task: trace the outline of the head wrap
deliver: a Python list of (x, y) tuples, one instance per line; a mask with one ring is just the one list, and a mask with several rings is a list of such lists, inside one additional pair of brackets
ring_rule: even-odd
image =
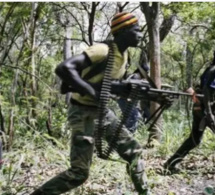
[(113, 18), (111, 22), (111, 33), (113, 34), (117, 32), (118, 30), (128, 27), (133, 24), (135, 24), (139, 21), (138, 20), (133, 14), (126, 12), (122, 12), (117, 14), (113, 17)]

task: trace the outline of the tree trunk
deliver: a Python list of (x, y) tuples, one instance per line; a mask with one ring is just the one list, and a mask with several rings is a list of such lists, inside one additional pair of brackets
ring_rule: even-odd
[(4, 120), (4, 116), (3, 116), (1, 104), (0, 105), (0, 135), (1, 137), (2, 133), (5, 133), (5, 129)]
[[(71, 41), (69, 38), (70, 38), (72, 34), (72, 31), (71, 27), (68, 26), (70, 25), (66, 25), (65, 28), (65, 34), (64, 43), (63, 50), (64, 60), (65, 60), (71, 57), (72, 56), (71, 53), (72, 42)], [(66, 96), (65, 100), (67, 105), (69, 104), (71, 93), (67, 93)]]
[[(71, 51), (72, 43), (71, 39), (70, 39), (72, 36), (72, 26), (71, 28), (72, 20), (71, 15), (67, 14), (65, 14), (65, 15), (61, 12), (56, 11), (55, 15), (58, 22), (62, 27), (65, 31), (64, 39), (63, 52), (63, 60), (65, 60), (71, 57), (72, 55)], [(56, 77), (56, 81), (55, 81), (57, 89), (58, 88), (60, 88), (61, 83), (61, 79), (60, 81), (59, 77)], [(68, 105), (70, 100), (71, 93), (67, 93), (65, 99), (66, 104)], [(88, 11), (86, 7), (85, 6), (84, 7), (85, 3), (81, 4), (83, 5), (84, 9), (86, 9), (86, 11)], [(89, 32), (89, 29), (88, 30)]]
[(186, 78), (187, 88), (192, 87), (192, 79), (193, 81), (192, 76), (193, 67), (192, 62), (192, 54), (190, 48), (189, 43), (187, 43), (186, 52)]
[(94, 38), (93, 33), (94, 35), (93, 30), (94, 22), (96, 10), (96, 7), (100, 4), (97, 2), (92, 2), (91, 12), (89, 14), (89, 28), (88, 26), (89, 41), (90, 45), (93, 45)]
[[(160, 70), (160, 46), (159, 27), (158, 20), (154, 21), (152, 21), (152, 29), (149, 30), (149, 34), (151, 34), (149, 44), (150, 59), (150, 63), (151, 67), (150, 72), (151, 77), (158, 89), (160, 89), (161, 85)], [(158, 119), (150, 130), (150, 132), (148, 142), (149, 144), (153, 139), (160, 140), (161, 130), (161, 117), (158, 118), (160, 119)], [(152, 102), (151, 105), (151, 113), (153, 113), (158, 109), (160, 105), (157, 103)]]
[(9, 137), (7, 146), (7, 150), (9, 151), (11, 147), (13, 142), (14, 132), (14, 121), (15, 113), (14, 115), (15, 109), (14, 111), (16, 103), (15, 98), (17, 86), (18, 76), (19, 76), (19, 72), (20, 71), (16, 70), (15, 76), (11, 89), (11, 107), (9, 117), (8, 131), (7, 134)]
[[(185, 83), (186, 87), (185, 88), (187, 89), (191, 87), (193, 87), (193, 75), (192, 77), (193, 68), (192, 57), (193, 59), (192, 53), (190, 47), (189, 41), (187, 41), (186, 50), (186, 85)], [(186, 111), (190, 129), (192, 128), (192, 126), (190, 122), (191, 115), (190, 110), (192, 110), (192, 100), (191, 102), (189, 98), (186, 98), (185, 107)], [(191, 32), (190, 35), (192, 35)]]
[(176, 15), (172, 14), (174, 15), (170, 15), (169, 17), (165, 18), (164, 19), (160, 27), (160, 43), (164, 42), (163, 41), (169, 33), (173, 25), (176, 18)]
[(1, 102), (0, 105), (0, 124), (1, 122), (0, 127), (0, 154), (1, 152), (0, 156), (0, 160), (1, 162), (1, 157), (3, 149), (6, 149), (6, 144), (7, 142), (5, 138), (5, 132), (6, 134), (5, 130), (4, 117), (2, 111)]
[[(31, 18), (30, 31), (31, 48), (30, 48), (31, 70), (31, 74), (34, 75), (36, 75), (36, 66), (35, 62), (36, 46), (35, 42), (36, 40), (36, 31), (37, 25), (36, 23), (39, 18), (40, 13), (41, 9), (41, 7), (40, 3), (38, 3), (32, 2)], [(33, 97), (36, 97), (37, 87), (37, 85), (36, 80), (34, 76), (32, 76), (31, 79), (31, 92)], [(32, 118), (36, 119), (37, 114), (36, 111), (36, 105), (37, 103), (35, 99), (34, 98), (31, 100), (32, 106)]]
[[(160, 3), (154, 2), (153, 2), (151, 6), (150, 6), (148, 2), (143, 2), (139, 4), (141, 4), (141, 8), (145, 16), (147, 24), (149, 37), (149, 47), (150, 65), (151, 69), (150, 70), (150, 75), (151, 77), (158, 89), (160, 89), (161, 85), (160, 70), (160, 34), (159, 29), (160, 31), (159, 17)], [(161, 118), (159, 117), (158, 119), (150, 130), (150, 132), (148, 140), (148, 144), (151, 144), (152, 140), (154, 140), (154, 139), (159, 141), (161, 136)], [(159, 107), (159, 104), (157, 103), (152, 102), (151, 105), (151, 113), (155, 112)]]
[(50, 108), (48, 110), (48, 118), (46, 122), (46, 125), (48, 132), (49, 135), (52, 136), (52, 110), (50, 105)]
[[(19, 20), (18, 18), (12, 22), (11, 23), (11, 18), (14, 12), (16, 7), (17, 7), (17, 3), (13, 3), (9, 5), (8, 10), (5, 16), (6, 17), (2, 16), (1, 15), (2, 19), (0, 27), (0, 65), (4, 64), (8, 58), (9, 55), (13, 45), (14, 45), (15, 40), (16, 40), (20, 30), (19, 26), (17, 29), (17, 24)], [(4, 11), (7, 10), (6, 8)], [(10, 22), (10, 26), (9, 24)], [(8, 27), (9, 26), (11, 27)]]
[(129, 4), (129, 2), (125, 2), (122, 6), (122, 2), (117, 2), (118, 13), (119, 12), (123, 12), (124, 8)]

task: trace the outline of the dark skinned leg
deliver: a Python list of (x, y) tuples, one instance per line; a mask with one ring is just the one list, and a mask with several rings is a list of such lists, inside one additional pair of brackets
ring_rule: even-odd
[[(202, 121), (204, 116), (201, 110), (194, 110), (193, 113), (193, 117), (192, 130), (189, 136), (179, 148), (172, 157), (168, 159), (166, 163), (164, 164), (164, 168), (168, 169), (170, 170), (175, 168), (176, 164), (180, 163), (187, 154), (193, 149), (199, 145), (202, 139), (203, 134), (206, 127), (206, 124), (202, 123), (205, 121)], [(200, 127), (201, 125), (201, 129)]]

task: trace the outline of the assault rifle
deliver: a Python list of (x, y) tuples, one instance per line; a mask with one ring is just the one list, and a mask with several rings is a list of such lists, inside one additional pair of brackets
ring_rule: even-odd
[[(181, 92), (152, 88), (148, 82), (143, 80), (135, 80), (129, 79), (131, 80), (117, 81), (112, 81), (111, 87), (111, 93), (117, 96), (130, 99), (129, 98), (129, 94), (131, 93), (132, 89), (134, 94), (133, 96), (135, 100), (144, 100), (157, 102), (161, 105), (160, 106), (145, 122), (146, 125), (153, 117), (155, 119), (154, 120), (150, 126), (149, 129), (150, 129), (165, 109), (166, 109), (171, 106), (174, 100), (179, 98), (179, 96), (186, 96), (193, 97), (194, 95), (190, 93)], [(203, 98), (203, 94), (195, 94), (195, 95), (198, 99)], [(131, 101), (135, 101), (132, 98)]]
[[(129, 79), (131, 80), (116, 81), (112, 81), (112, 84), (111, 93), (117, 96), (123, 97), (127, 98), (128, 97), (131, 90), (136, 90), (136, 99), (141, 100), (145, 100), (154, 101), (160, 103), (164, 103), (167, 101), (180, 98), (178, 97), (181, 96), (186, 96), (193, 97), (193, 94), (188, 93), (184, 92), (167, 90), (161, 89), (152, 88), (148, 82), (143, 80)], [(203, 98), (203, 95), (201, 94), (195, 94), (195, 97), (202, 98)]]

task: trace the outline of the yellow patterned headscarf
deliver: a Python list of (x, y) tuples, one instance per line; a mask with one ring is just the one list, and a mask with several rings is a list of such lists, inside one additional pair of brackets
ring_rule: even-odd
[(138, 20), (133, 14), (126, 12), (122, 12), (117, 14), (113, 17), (113, 18), (111, 22), (111, 33), (113, 34), (117, 32), (119, 30), (127, 27), (133, 24), (135, 24), (139, 21)]

